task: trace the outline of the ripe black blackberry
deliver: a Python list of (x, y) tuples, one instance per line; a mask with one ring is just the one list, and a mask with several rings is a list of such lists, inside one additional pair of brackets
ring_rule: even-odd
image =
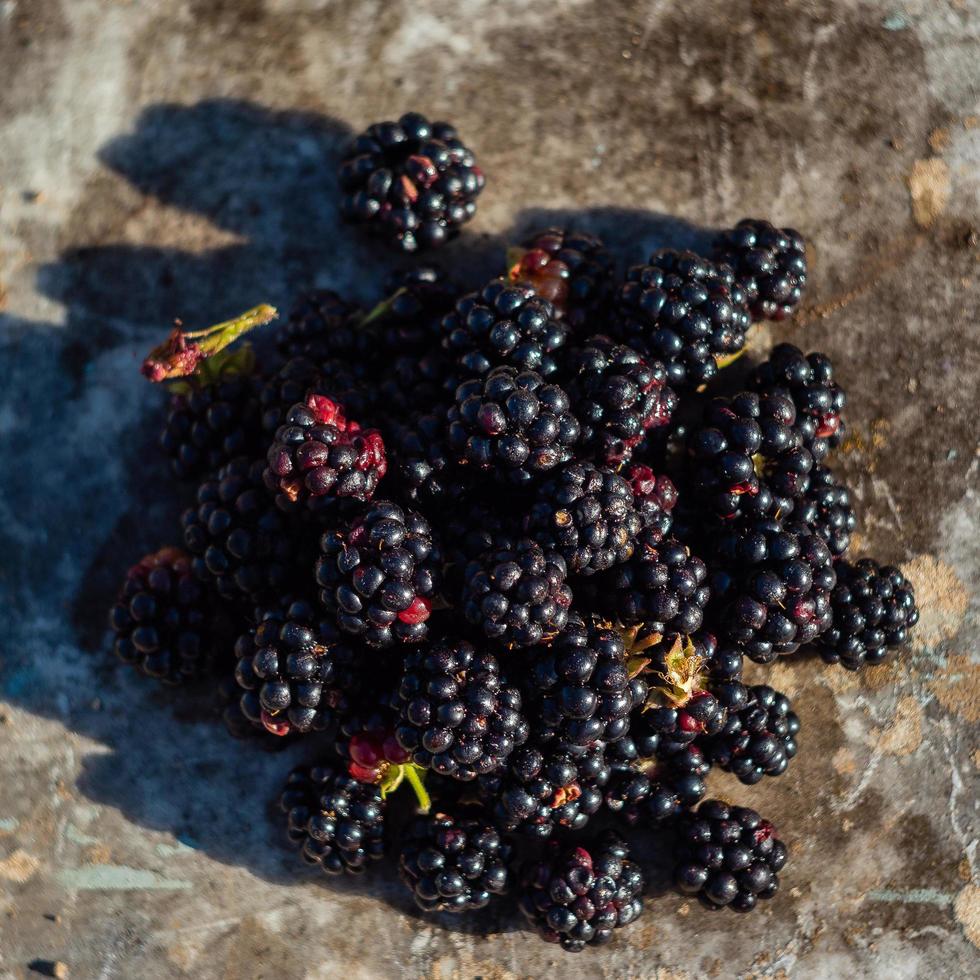
[(488, 637), (510, 647), (528, 647), (547, 641), (562, 632), (567, 622), (573, 594), (566, 582), (567, 568), (564, 560), (557, 552), (543, 549), (535, 540), (523, 539), (499, 542), (495, 548), (466, 566), (460, 607), (467, 621), (481, 630)]
[(912, 585), (896, 567), (880, 565), (872, 558), (864, 558), (854, 563), (843, 560), (836, 562), (837, 584), (831, 595), (832, 625), (820, 638), (820, 653), (827, 663), (839, 663), (848, 670), (857, 670), (864, 666), (881, 664), (886, 658), (889, 650), (907, 642), (909, 630), (918, 622), (919, 614)]
[(460, 816), (438, 813), (417, 818), (408, 828), (399, 858), (400, 879), (412, 892), (417, 905), (426, 912), (442, 911), (455, 913), (482, 909), (488, 905), (492, 896), (506, 894), (510, 884), (508, 866), (510, 847), (495, 828), (486, 822), (479, 813), (465, 811)]
[(328, 358), (363, 359), (372, 355), (369, 334), (359, 324), (365, 312), (355, 304), (349, 302), (332, 290), (317, 290), (304, 295), (295, 305), (286, 322), (280, 329), (276, 341), (279, 352), (287, 359), (302, 357), (320, 363)]
[(385, 803), (377, 786), (356, 780), (327, 766), (296, 768), (290, 775), (280, 801), (281, 808), (287, 816), (287, 831), (290, 842), (300, 847), (303, 859), (310, 864), (318, 866), (327, 874), (362, 874), (371, 862), (383, 856)]
[(768, 518), (754, 518), (742, 520), (717, 536), (715, 562), (711, 579), (712, 594), (717, 604), (718, 623), (722, 636), (726, 641), (743, 645), (747, 655), (759, 663), (771, 663), (778, 655), (792, 653), (802, 645), (813, 641), (831, 625), (830, 598), (836, 579), (831, 553), (825, 541), (805, 524)]
[(304, 544), (290, 535), (285, 519), (269, 497), (262, 479), (264, 461), (240, 457), (230, 462), (199, 487), (196, 506), (184, 511), (182, 522), (185, 544), (194, 557), (194, 570), (200, 579), (212, 582), (223, 597), (233, 599), (245, 597), (255, 604), (285, 593), (306, 560)]
[(831, 449), (840, 445), (845, 435), (845, 428), (842, 415), (846, 400), (845, 394), (835, 381), (832, 364), (827, 356), (816, 352), (805, 356), (800, 349), (784, 342), (774, 347), (768, 360), (760, 364), (748, 377), (747, 387), (762, 394), (777, 393), (792, 400), (796, 409), (795, 430), (799, 432), (804, 446), (818, 462), (822, 461)]
[(217, 650), (215, 597), (193, 574), (191, 556), (177, 547), (167, 547), (144, 557), (129, 569), (109, 616), (109, 624), (115, 635), (113, 651), (122, 662), (138, 667), (144, 674), (172, 685), (190, 681), (209, 671)]
[(717, 373), (719, 360), (731, 358), (742, 350), (750, 323), (745, 293), (737, 284), (732, 269), (725, 264), (717, 264), (689, 252), (678, 252), (668, 249), (654, 254), (648, 264), (631, 267), (615, 301), (613, 333), (619, 340), (665, 364), (668, 382), (675, 388), (692, 388), (707, 382)]
[(687, 443), (692, 458), (692, 479), (694, 491), (714, 515), (726, 521), (741, 515), (768, 515), (789, 512), (808, 489), (813, 457), (802, 445), (801, 436), (794, 427), (797, 417), (793, 401), (782, 391), (762, 393), (742, 392), (731, 398), (715, 398), (706, 406), (701, 426), (690, 433)]
[(351, 498), (363, 501), (369, 500), (387, 471), (387, 460), (383, 438), (377, 429), (362, 429), (359, 423), (346, 417), (344, 407), (333, 399), (312, 393), (305, 401), (292, 406), (275, 435), (266, 457), (267, 465), (263, 475), (265, 484), (275, 496), (277, 504), (284, 510), (321, 503), (328, 498)]
[(651, 431), (667, 426), (678, 403), (677, 395), (667, 384), (667, 373), (660, 361), (646, 361), (637, 351), (602, 336), (594, 336), (582, 347), (570, 351), (566, 359), (567, 388), (573, 412), (581, 425), (581, 453), (593, 456), (600, 465), (615, 466), (627, 462)]
[(557, 316), (565, 320), (574, 331), (582, 331), (605, 321), (612, 295), (614, 262), (611, 254), (599, 238), (588, 233), (558, 228), (550, 228), (531, 235), (521, 248), (508, 253), (510, 281), (529, 284), (538, 295), (552, 303)]
[(316, 563), (316, 578), (320, 588), (320, 601), (342, 631), (361, 637), (371, 647), (386, 647), (396, 643), (418, 643), (426, 638), (433, 601), (439, 589), (440, 555), (427, 520), (414, 511), (403, 509), (391, 501), (376, 499), (368, 505), (360, 516), (340, 529), (326, 532), (320, 540), (320, 556)]
[(778, 837), (772, 824), (753, 810), (730, 805), (718, 800), (708, 800), (701, 803), (697, 811), (683, 816), (678, 827), (682, 857), (675, 871), (675, 883), (682, 893), (697, 896), (702, 905), (713, 910), (728, 907), (738, 912), (750, 912), (760, 900), (772, 898), (778, 887), (778, 873), (786, 864), (787, 848)]
[(442, 775), (465, 781), (499, 769), (515, 748), (523, 744), (528, 736), (528, 724), (521, 712), (521, 696), (518, 689), (503, 683), (497, 658), (487, 650), (479, 650), (464, 640), (445, 640), (410, 652), (405, 659), (398, 692), (400, 715), (396, 736), (415, 763)]
[(377, 417), (377, 423), (387, 437), (391, 425), (402, 426), (406, 418), (423, 414), (431, 414), (437, 411), (444, 416), (446, 408), (454, 399), (456, 389), (463, 380), (458, 368), (439, 345), (421, 353), (398, 356), (386, 363), (383, 373), (371, 385), (374, 393), (372, 409)]
[(750, 310), (755, 320), (781, 320), (791, 315), (800, 303), (807, 278), (807, 264), (804, 238), (793, 228), (778, 229), (766, 220), (745, 218), (734, 227), (718, 234), (713, 244), (715, 259), (732, 267), (739, 285), (746, 294)]
[(756, 685), (747, 689), (745, 703), (736, 710), (729, 710), (725, 727), (718, 733), (699, 740), (711, 762), (732, 773), (743, 783), (752, 785), (767, 775), (777, 776), (785, 772), (789, 762), (797, 753), (796, 737), (800, 727), (799, 719), (791, 709), (790, 701), (786, 696), (766, 685)]
[(633, 553), (642, 522), (634, 507), (634, 498), (629, 484), (617, 474), (580, 461), (567, 464), (537, 488), (527, 520), (527, 531), (542, 547), (561, 553), (571, 574), (593, 575), (629, 558)]
[(659, 543), (670, 533), (673, 523), (673, 512), (678, 500), (678, 490), (668, 476), (655, 474), (651, 468), (644, 464), (634, 463), (625, 471), (625, 477), (629, 483), (634, 496), (634, 505), (643, 522), (643, 526), (652, 542)]
[(573, 450), (580, 437), (580, 425), (571, 412), (567, 394), (557, 385), (548, 384), (534, 371), (520, 372), (510, 366), (494, 369), (485, 378), (466, 381), (456, 390), (455, 401), (448, 414), (448, 438), (450, 448), (460, 463), (491, 474), (500, 481), (521, 485), (571, 459)]
[(851, 536), (856, 527), (856, 516), (851, 503), (850, 493), (844, 484), (836, 480), (832, 472), (826, 467), (818, 464), (814, 466), (810, 474), (809, 487), (802, 499), (797, 501), (793, 514), (794, 518), (808, 524), (824, 539), (835, 558), (843, 555), (849, 547)]
[(545, 941), (560, 944), (565, 951), (578, 952), (588, 946), (602, 945), (612, 940), (614, 930), (635, 921), (642, 911), (643, 876), (638, 865), (628, 860), (628, 847), (614, 831), (606, 831), (587, 846), (562, 847), (553, 843), (545, 858), (526, 867), (522, 870), (521, 910), (527, 920)]
[(396, 122), (375, 123), (352, 142), (340, 164), (339, 179), (344, 194), (340, 211), (347, 220), (364, 224), (405, 252), (413, 252), (422, 247), (439, 245), (457, 233), (461, 225), (470, 220), (476, 212), (476, 199), (486, 183), (472, 153), (459, 139), (453, 126), (445, 122), (430, 122), (419, 113), (407, 113)]
[(235, 645), (236, 666), (235, 678), (240, 690), (240, 705), (242, 713), (252, 725), (281, 736), (296, 732), (323, 731), (350, 708), (351, 700), (361, 686), (356, 651), (342, 641), (333, 624), (320, 620), (312, 604), (304, 600), (286, 601), (261, 613), (256, 626), (241, 635)]
[(546, 378), (555, 373), (557, 366), (556, 354), (567, 341), (568, 326), (556, 319), (554, 310), (550, 303), (536, 294), (529, 286), (509, 283), (505, 278), (490, 280), (480, 291), (468, 294), (459, 299), (453, 311), (445, 316), (442, 322), (443, 347), (453, 356), (468, 377), (482, 376), (499, 366), (511, 366), (523, 371), (535, 371)]
[(436, 266), (418, 266), (391, 276), (383, 287), (386, 298), (377, 309), (371, 327), (386, 352), (397, 354), (419, 354), (440, 343), (442, 335), (441, 319), (452, 310), (461, 290)]

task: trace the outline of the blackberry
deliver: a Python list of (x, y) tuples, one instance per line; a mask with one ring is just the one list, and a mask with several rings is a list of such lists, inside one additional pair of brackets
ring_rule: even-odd
[(818, 464), (811, 470), (809, 486), (802, 500), (798, 501), (793, 516), (812, 527), (824, 540), (835, 557), (841, 557), (849, 548), (851, 536), (857, 523), (849, 492), (845, 485), (837, 481), (829, 469)]
[(280, 329), (277, 339), (278, 350), (287, 359), (302, 357), (318, 362), (337, 357), (347, 359), (367, 357), (371, 351), (368, 332), (361, 327), (360, 322), (364, 314), (360, 308), (344, 299), (333, 290), (319, 290), (308, 293), (299, 300), (292, 310), (287, 321)]
[(693, 489), (716, 517), (726, 520), (742, 515), (771, 515), (777, 512), (788, 513), (808, 489), (813, 457), (802, 445), (801, 437), (794, 427), (797, 417), (793, 402), (784, 392), (762, 393), (742, 392), (731, 398), (715, 398), (706, 406), (702, 425), (692, 432), (688, 440), (688, 450), (693, 458)]
[(145, 674), (169, 684), (180, 684), (194, 679), (209, 671), (216, 651), (213, 624), (215, 617), (214, 598), (193, 573), (191, 556), (179, 548), (167, 547), (144, 557), (129, 569), (109, 617), (109, 624), (115, 635), (113, 651), (122, 662), (138, 667)]
[(358, 781), (326, 765), (295, 769), (290, 775), (280, 801), (281, 810), (287, 815), (287, 833), (292, 844), (300, 847), (303, 859), (310, 864), (318, 866), (327, 874), (362, 874), (371, 862), (383, 856), (385, 803), (377, 786)]
[(750, 375), (747, 384), (750, 389), (763, 393), (778, 393), (793, 400), (796, 410), (796, 419), (794, 427), (800, 434), (803, 444), (818, 462), (822, 461), (831, 449), (840, 445), (845, 435), (845, 428), (842, 414), (846, 401), (845, 393), (835, 381), (832, 364), (824, 354), (816, 353), (806, 354), (791, 344), (783, 343), (774, 347), (768, 360), (759, 365)]
[(465, 640), (439, 642), (408, 654), (405, 659), (399, 690), (400, 720), (395, 734), (415, 763), (442, 775), (462, 780), (469, 780), (500, 768), (513, 750), (527, 740), (529, 726), (521, 713), (521, 698), (519, 689), (504, 684), (496, 657), (488, 651), (479, 651)]
[(639, 866), (628, 859), (628, 847), (614, 831), (607, 831), (587, 846), (560, 847), (557, 843), (551, 846), (545, 858), (526, 867), (522, 872), (522, 888), (519, 901), (521, 910), (527, 920), (545, 941), (560, 944), (565, 951), (578, 952), (588, 946), (602, 945), (612, 940), (614, 931), (636, 920), (642, 910), (643, 877)]
[(565, 628), (572, 599), (571, 589), (566, 583), (567, 568), (564, 559), (556, 552), (544, 549), (532, 539), (520, 539), (515, 542), (507, 541), (468, 564), (465, 571), (461, 607), (467, 621), (482, 630), (485, 635), (510, 647), (528, 647), (550, 640)]
[(569, 352), (566, 370), (569, 377), (567, 388), (573, 412), (580, 423), (582, 452), (592, 456), (602, 465), (613, 466), (628, 462), (636, 448), (642, 444), (649, 432), (667, 426), (679, 401), (667, 382), (667, 372), (659, 361), (647, 361), (636, 351), (602, 336), (590, 338), (586, 346)]
[(403, 766), (409, 762), (410, 754), (398, 743), (395, 733), (397, 715), (391, 706), (395, 703), (395, 695), (388, 691), (376, 691), (378, 704), (372, 706), (370, 699), (364, 699), (364, 712), (352, 712), (343, 719), (340, 732), (335, 740), (335, 749), (338, 756), (346, 762), (349, 775), (362, 782), (380, 785), (389, 774), (392, 766)]
[(778, 229), (764, 219), (741, 219), (734, 228), (721, 232), (713, 243), (714, 254), (717, 260), (732, 266), (737, 282), (746, 294), (750, 311), (756, 320), (770, 319), (781, 320), (791, 315), (800, 302), (807, 279), (807, 266), (804, 238), (793, 228)]
[(234, 648), (238, 660), (235, 677), (240, 690), (240, 710), (251, 724), (281, 736), (294, 732), (321, 731), (329, 727), (349, 706), (349, 699), (358, 689), (357, 653), (341, 641), (333, 624), (319, 621), (312, 605), (304, 600), (296, 600), (260, 613), (256, 626), (240, 636)]
[(324, 533), (320, 543), (320, 556), (316, 563), (316, 578), (320, 588), (320, 601), (342, 631), (361, 637), (370, 647), (387, 647), (394, 643), (417, 643), (425, 639), (433, 602), (439, 589), (440, 554), (427, 521), (415, 511), (405, 510), (388, 500), (373, 500), (359, 517), (341, 529)]
[(389, 298), (382, 302), (378, 319), (372, 324), (385, 350), (399, 354), (424, 352), (441, 341), (441, 319), (452, 310), (460, 291), (439, 268), (432, 266), (419, 266), (389, 277), (383, 292)]
[(800, 723), (786, 696), (766, 685), (757, 685), (747, 689), (745, 703), (737, 711), (729, 710), (726, 725), (720, 732), (700, 741), (708, 758), (721, 768), (734, 774), (741, 782), (751, 785), (762, 779), (765, 775), (776, 776), (785, 772), (789, 762), (797, 753), (796, 735), (799, 731)]
[(896, 567), (881, 565), (872, 558), (863, 558), (855, 563), (841, 560), (836, 563), (837, 584), (831, 595), (832, 625), (820, 638), (820, 653), (827, 663), (838, 663), (850, 670), (857, 670), (866, 665), (877, 665), (884, 661), (890, 649), (903, 645), (907, 640), (909, 630), (918, 622), (919, 616), (912, 585)]
[(678, 827), (681, 849), (681, 860), (675, 871), (675, 882), (682, 893), (697, 896), (702, 905), (711, 910), (728, 907), (738, 912), (750, 912), (759, 900), (772, 898), (778, 887), (778, 873), (786, 864), (787, 850), (770, 822), (762, 819), (756, 811), (715, 800), (703, 801), (697, 811), (684, 816)]
[(613, 621), (624, 626), (644, 624), (654, 633), (689, 635), (701, 626), (704, 607), (708, 599), (707, 570), (703, 561), (691, 553), (689, 548), (674, 538), (658, 540), (655, 532), (645, 530), (640, 533), (633, 556), (607, 572), (589, 579), (587, 589), (583, 587), (584, 597), (591, 607)]
[(397, 356), (387, 364), (384, 373), (372, 384), (376, 394), (373, 400), (379, 408), (379, 425), (387, 436), (386, 424), (402, 425), (404, 417), (433, 413), (438, 409), (442, 415), (453, 400), (456, 389), (465, 378), (459, 374), (457, 366), (452, 363), (444, 350), (437, 346), (418, 354)]
[(605, 320), (612, 293), (614, 262), (611, 254), (599, 238), (584, 232), (557, 228), (549, 228), (531, 235), (521, 248), (508, 253), (510, 281), (529, 284), (538, 295), (552, 303), (557, 316), (564, 319), (576, 332)]
[(202, 580), (213, 582), (221, 596), (232, 599), (244, 597), (256, 603), (286, 592), (304, 557), (303, 545), (291, 539), (283, 516), (268, 496), (262, 478), (264, 463), (241, 457), (230, 462), (199, 488), (196, 506), (184, 511), (182, 523), (186, 546), (194, 556), (194, 571)]
[(538, 488), (527, 521), (528, 532), (545, 548), (561, 554), (570, 573), (591, 575), (631, 558), (642, 523), (634, 507), (634, 498), (629, 485), (620, 475), (599, 469), (589, 462), (573, 462), (564, 466)]
[(436, 411), (412, 418), (406, 425), (392, 425), (391, 460), (394, 467), (393, 473), (403, 495), (409, 500), (444, 505), (469, 496), (473, 481), (470, 472), (456, 464), (448, 449), (445, 436), (446, 422), (444, 413)]
[(557, 367), (556, 354), (566, 342), (569, 327), (555, 318), (555, 311), (549, 302), (541, 298), (528, 286), (510, 284), (505, 278), (492, 280), (478, 292), (468, 294), (459, 299), (453, 311), (442, 320), (443, 346), (456, 359), (466, 376), (482, 376), (499, 366), (511, 366), (523, 371), (535, 371), (546, 378), (555, 373)]
[(506, 894), (510, 884), (508, 866), (510, 847), (502, 839), (497, 830), (478, 815), (467, 812), (459, 816), (440, 813), (417, 818), (408, 829), (399, 858), (400, 879), (412, 891), (415, 902), (423, 910), (429, 912), (461, 912), (482, 909), (488, 905), (492, 896)]
[(718, 536), (716, 562), (711, 579), (712, 593), (717, 601), (718, 620), (725, 641), (744, 645), (747, 656), (760, 663), (771, 663), (778, 655), (792, 653), (800, 646), (814, 640), (829, 627), (831, 620), (830, 596), (836, 580), (831, 552), (823, 539), (805, 524), (762, 518), (742, 521)]
[(652, 469), (644, 464), (634, 463), (624, 473), (634, 495), (634, 505), (641, 518), (650, 540), (659, 543), (670, 533), (673, 523), (672, 513), (678, 501), (678, 490), (669, 477), (663, 475), (657, 476)]
[(324, 498), (352, 498), (365, 501), (370, 499), (387, 470), (385, 448), (381, 433), (374, 429), (362, 429), (358, 422), (346, 418), (343, 406), (323, 395), (311, 394), (305, 402), (296, 404), (287, 413), (283, 425), (278, 428), (267, 454), (267, 465), (263, 477), (266, 485), (275, 496), (278, 505), (286, 510), (299, 505), (317, 502)]
[(568, 396), (560, 387), (545, 383), (542, 376), (532, 371), (520, 372), (510, 366), (494, 369), (486, 378), (464, 382), (456, 391), (455, 403), (448, 413), (448, 437), (450, 449), (460, 463), (491, 474), (498, 480), (521, 485), (569, 460), (580, 435), (579, 423), (571, 413)]
[(419, 113), (407, 113), (396, 122), (377, 122), (352, 141), (341, 163), (338, 177), (344, 194), (340, 211), (347, 220), (364, 224), (405, 252), (413, 252), (422, 247), (439, 245), (459, 232), (460, 227), (475, 215), (477, 197), (485, 185), (485, 179), (471, 151), (460, 141), (454, 128), (446, 122), (430, 122)]
[(668, 383), (677, 388), (698, 386), (715, 377), (720, 359), (730, 359), (742, 350), (750, 323), (745, 293), (736, 283), (732, 269), (726, 265), (713, 263), (692, 253), (664, 250), (653, 255), (649, 264), (632, 267), (616, 298), (613, 333), (624, 343), (662, 362), (666, 367)]
[(262, 430), (270, 439), (281, 425), (286, 414), (293, 405), (305, 401), (309, 393), (316, 391), (316, 387), (321, 379), (321, 369), (314, 361), (306, 357), (296, 356), (280, 366), (261, 387), (259, 394)]

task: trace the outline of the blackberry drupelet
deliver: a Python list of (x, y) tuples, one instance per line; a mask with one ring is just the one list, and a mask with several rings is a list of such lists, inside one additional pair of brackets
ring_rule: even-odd
[(581, 452), (594, 457), (600, 465), (615, 466), (627, 462), (651, 431), (667, 426), (678, 404), (678, 397), (667, 384), (667, 372), (659, 361), (646, 361), (637, 351), (602, 336), (591, 337), (585, 346), (570, 351), (566, 359), (565, 372), (572, 411), (581, 425)]
[(634, 498), (629, 484), (619, 475), (599, 468), (588, 462), (572, 462), (564, 466), (537, 488), (527, 520), (527, 531), (542, 547), (562, 554), (570, 574), (594, 575), (632, 557), (642, 522), (634, 507)]
[(616, 298), (612, 332), (622, 342), (662, 362), (666, 368), (668, 381), (674, 388), (693, 388), (706, 382), (717, 374), (719, 359), (730, 359), (742, 350), (750, 323), (745, 294), (735, 281), (734, 274), (728, 265), (714, 263), (689, 252), (664, 250), (653, 255), (648, 264), (631, 267)]
[(303, 543), (292, 538), (284, 518), (267, 494), (262, 478), (264, 462), (241, 457), (232, 461), (199, 488), (196, 506), (185, 511), (182, 520), (185, 544), (194, 557), (194, 571), (203, 581), (212, 582), (223, 597), (233, 599), (244, 597), (255, 603), (283, 594), (301, 571), (307, 559)]
[(711, 762), (732, 773), (743, 783), (752, 785), (767, 775), (777, 776), (785, 772), (789, 762), (797, 753), (796, 736), (801, 725), (786, 696), (766, 685), (757, 685), (747, 689), (746, 702), (737, 710), (729, 710), (725, 727), (715, 735), (699, 740)]
[(316, 578), (320, 588), (320, 600), (327, 612), (334, 616), (340, 630), (360, 637), (371, 647), (386, 647), (396, 643), (418, 643), (426, 638), (433, 601), (438, 592), (441, 558), (428, 523), (418, 512), (403, 509), (391, 501), (374, 499), (359, 517), (339, 530), (325, 532), (320, 543), (320, 556), (316, 563)]
[(378, 787), (352, 778), (327, 766), (297, 768), (290, 775), (280, 801), (281, 808), (287, 816), (287, 831), (290, 842), (300, 848), (304, 860), (331, 875), (363, 873), (372, 861), (383, 857), (385, 804)]
[(641, 913), (644, 882), (640, 867), (628, 859), (628, 847), (614, 831), (606, 831), (587, 846), (562, 847), (553, 843), (544, 859), (523, 868), (520, 907), (526, 919), (545, 941), (560, 944), (565, 951), (578, 952), (588, 946), (602, 945), (612, 940), (614, 930), (632, 923)]
[(563, 319), (576, 331), (588, 329), (606, 319), (612, 294), (614, 265), (613, 257), (599, 238), (588, 233), (557, 228), (550, 228), (534, 234), (527, 239), (521, 249), (515, 250), (512, 262), (508, 251), (510, 281), (529, 284), (538, 295), (552, 303), (558, 317)]
[(279, 352), (287, 359), (302, 357), (319, 363), (329, 358), (342, 358), (348, 360), (364, 360), (372, 355), (369, 334), (359, 323), (365, 312), (356, 305), (349, 302), (332, 290), (317, 290), (304, 295), (293, 308), (286, 323), (280, 328), (276, 341)]
[(626, 470), (625, 477), (629, 483), (634, 496), (634, 506), (640, 515), (650, 540), (659, 543), (670, 533), (673, 523), (672, 513), (678, 501), (678, 490), (668, 476), (655, 474), (651, 468), (644, 464), (634, 463)]
[(810, 474), (809, 487), (801, 500), (797, 501), (793, 513), (793, 517), (809, 525), (824, 539), (835, 558), (844, 555), (848, 548), (857, 523), (849, 491), (843, 483), (837, 481), (831, 471), (826, 467), (818, 464), (814, 466)]
[(505, 684), (500, 675), (500, 667), (494, 655), (463, 640), (445, 640), (411, 652), (405, 658), (399, 689), (400, 720), (395, 734), (400, 743), (409, 752), (414, 762), (439, 774), (461, 780), (468, 780), (499, 769), (515, 748), (523, 744), (528, 736), (528, 724), (521, 712), (521, 695), (517, 688)]
[(754, 518), (739, 522), (718, 536), (716, 556), (711, 579), (712, 594), (717, 601), (718, 624), (724, 641), (743, 645), (747, 656), (760, 663), (771, 663), (778, 655), (792, 653), (802, 645), (813, 641), (831, 625), (830, 598), (836, 579), (831, 553), (826, 543), (807, 525), (796, 522), (784, 522), (771, 518)]
[(568, 326), (555, 318), (555, 311), (549, 302), (540, 297), (528, 286), (511, 284), (505, 278), (490, 280), (480, 291), (468, 294), (459, 299), (453, 311), (445, 316), (442, 322), (442, 346), (454, 357), (467, 377), (483, 376), (496, 367), (511, 366), (523, 371), (535, 371), (546, 378), (554, 374), (557, 368), (556, 354), (567, 341)]
[(430, 122), (419, 113), (407, 113), (396, 122), (383, 122), (372, 125), (352, 142), (340, 164), (339, 179), (344, 194), (340, 211), (347, 220), (364, 224), (405, 252), (413, 252), (422, 247), (438, 245), (457, 234), (460, 226), (471, 219), (476, 211), (476, 199), (486, 183), (471, 151), (460, 141), (454, 128), (446, 122)]
[(675, 883), (682, 893), (697, 896), (702, 905), (713, 910), (728, 907), (738, 912), (750, 912), (760, 900), (772, 898), (778, 887), (778, 873), (786, 863), (787, 849), (778, 837), (772, 824), (753, 810), (730, 805), (718, 800), (708, 800), (701, 803), (697, 811), (684, 816), (678, 826), (682, 857), (675, 871)]
[(857, 670), (864, 666), (881, 664), (886, 658), (889, 650), (907, 642), (909, 630), (918, 622), (919, 614), (912, 585), (896, 567), (881, 565), (872, 558), (864, 558), (854, 563), (843, 560), (836, 562), (837, 584), (831, 595), (832, 625), (820, 638), (820, 653), (827, 663), (839, 663), (848, 670)]
[(346, 417), (343, 405), (323, 395), (311, 394), (306, 400), (293, 406), (278, 429), (268, 450), (264, 481), (283, 510), (322, 502), (329, 498), (351, 498), (363, 501), (369, 500), (387, 471), (387, 460), (383, 438), (377, 429), (362, 429), (359, 423)]
[(451, 311), (461, 291), (438, 267), (418, 266), (391, 276), (385, 285), (384, 292), (387, 297), (379, 308), (380, 314), (372, 325), (374, 334), (378, 337), (384, 350), (390, 354), (422, 353), (440, 343), (442, 335), (441, 324), (442, 318)]
[(737, 282), (747, 296), (749, 308), (755, 320), (781, 320), (791, 315), (800, 303), (807, 278), (807, 264), (804, 238), (793, 228), (778, 229), (765, 219), (741, 219), (734, 228), (721, 232), (713, 243), (714, 256), (718, 261), (728, 264), (734, 271)]
[(399, 858), (400, 879), (412, 892), (416, 903), (423, 911), (456, 913), (481, 909), (488, 905), (492, 896), (506, 894), (510, 885), (508, 866), (510, 847), (501, 837), (498, 831), (478, 814), (465, 811), (459, 817), (441, 812), (418, 818), (409, 826)]
[(565, 628), (572, 599), (571, 588), (566, 584), (567, 568), (564, 560), (557, 552), (543, 549), (537, 542), (525, 538), (514, 541), (505, 541), (466, 566), (460, 607), (467, 621), (481, 630), (484, 635), (509, 647), (530, 647), (550, 640)]
[(216, 614), (214, 596), (193, 574), (191, 556), (177, 547), (166, 547), (144, 557), (129, 569), (109, 616), (109, 624), (115, 635), (113, 650), (121, 662), (138, 667), (145, 674), (169, 684), (180, 684), (194, 679), (209, 671), (216, 651), (213, 627)]
[(795, 430), (800, 434), (803, 444), (817, 462), (822, 461), (831, 449), (840, 445), (844, 438), (845, 428), (842, 415), (846, 400), (845, 394), (835, 381), (832, 364), (827, 356), (816, 352), (807, 355), (791, 344), (783, 343), (774, 347), (768, 360), (762, 363), (750, 374), (747, 384), (750, 389), (762, 393), (778, 393), (792, 400), (796, 408)]
[(547, 383), (533, 370), (520, 372), (510, 366), (494, 370), (483, 379), (473, 379), (460, 385), (448, 414), (448, 442), (456, 460), (462, 464), (489, 473), (500, 481), (520, 485), (528, 484), (536, 477), (571, 459), (580, 435), (580, 425), (571, 412), (568, 396), (560, 387)]

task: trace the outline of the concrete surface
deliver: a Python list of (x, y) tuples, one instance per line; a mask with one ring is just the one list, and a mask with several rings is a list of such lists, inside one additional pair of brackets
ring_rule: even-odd
[[(1, 0), (0, 5), (0, 474), (0, 609), (0, 978), (24, 977), (33, 960), (63, 961), (73, 978), (538, 977), (551, 974), (623, 977), (974, 977), (980, 974), (977, 779), (980, 754), (978, 415), (979, 5), (973, 0), (646, 2), (474, 0)], [(317, 282), (367, 299), (393, 260), (338, 226), (333, 163), (349, 129), (412, 107), (454, 119), (490, 177), (472, 230), (441, 256), (478, 278), (497, 266), (505, 242), (532, 225), (563, 219), (604, 234), (630, 259), (669, 239), (703, 241), (703, 230), (755, 213), (800, 227), (812, 244), (813, 284), (798, 322), (755, 331), (754, 350), (781, 336), (831, 354), (848, 389), (851, 436), (840, 464), (861, 501), (860, 547), (906, 567), (924, 611), (914, 648), (897, 663), (854, 677), (804, 659), (775, 668), (772, 683), (795, 696), (803, 724), (801, 754), (788, 775), (753, 791), (713, 775), (714, 791), (755, 804), (780, 824), (793, 853), (780, 897), (752, 916), (710, 915), (666, 893), (651, 897), (647, 914), (612, 947), (571, 958), (519, 931), (507, 915), (455, 929), (415, 917), (394, 882), (322, 884), (283, 848), (268, 805), (296, 754), (259, 755), (230, 742), (194, 698), (180, 705), (110, 662), (102, 651), (104, 612), (122, 568), (139, 553), (172, 539), (177, 503), (162, 500), (153, 483), (165, 476), (152, 444), (159, 405), (136, 372), (138, 357), (175, 315), (198, 326)]]

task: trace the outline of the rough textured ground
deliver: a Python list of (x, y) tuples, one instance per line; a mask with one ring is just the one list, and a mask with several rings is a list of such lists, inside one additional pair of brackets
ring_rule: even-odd
[[(0, 590), (0, 978), (24, 977), (32, 960), (64, 961), (79, 978), (490, 977), (565, 975), (628, 977), (977, 977), (980, 967), (978, 579), (980, 564), (977, 230), (979, 224), (978, 3), (962, 0), (707, 3), (471, 0), (1, 0), (0, 5)], [(159, 407), (136, 371), (137, 357), (175, 316), (198, 326), (317, 282), (368, 298), (392, 262), (337, 225), (334, 160), (350, 128), (412, 107), (453, 118), (479, 153), (490, 180), (471, 231), (444, 255), (478, 278), (499, 263), (504, 243), (529, 226), (566, 218), (605, 235), (630, 259), (667, 240), (701, 243), (704, 230), (756, 213), (802, 228), (812, 243), (813, 282), (802, 318), (784, 328), (756, 331), (755, 350), (781, 336), (832, 355), (849, 390), (851, 436), (840, 465), (858, 490), (862, 547), (905, 566), (924, 610), (915, 647), (897, 663), (854, 677), (807, 660), (777, 668), (773, 683), (799, 698), (802, 753), (788, 775), (750, 794), (784, 829), (794, 855), (779, 899), (749, 918), (707, 914), (664, 893), (616, 947), (570, 959), (518, 931), (507, 917), (460, 932), (415, 917), (394, 883), (325, 885), (306, 874), (282, 847), (268, 805), (293, 758), (252, 754), (228, 740), (196, 701), (178, 708), (100, 653), (105, 609), (121, 569), (142, 551), (172, 538), (177, 503), (162, 503), (153, 482), (165, 476), (151, 443)], [(716, 777), (716, 792), (746, 798), (734, 779)]]

